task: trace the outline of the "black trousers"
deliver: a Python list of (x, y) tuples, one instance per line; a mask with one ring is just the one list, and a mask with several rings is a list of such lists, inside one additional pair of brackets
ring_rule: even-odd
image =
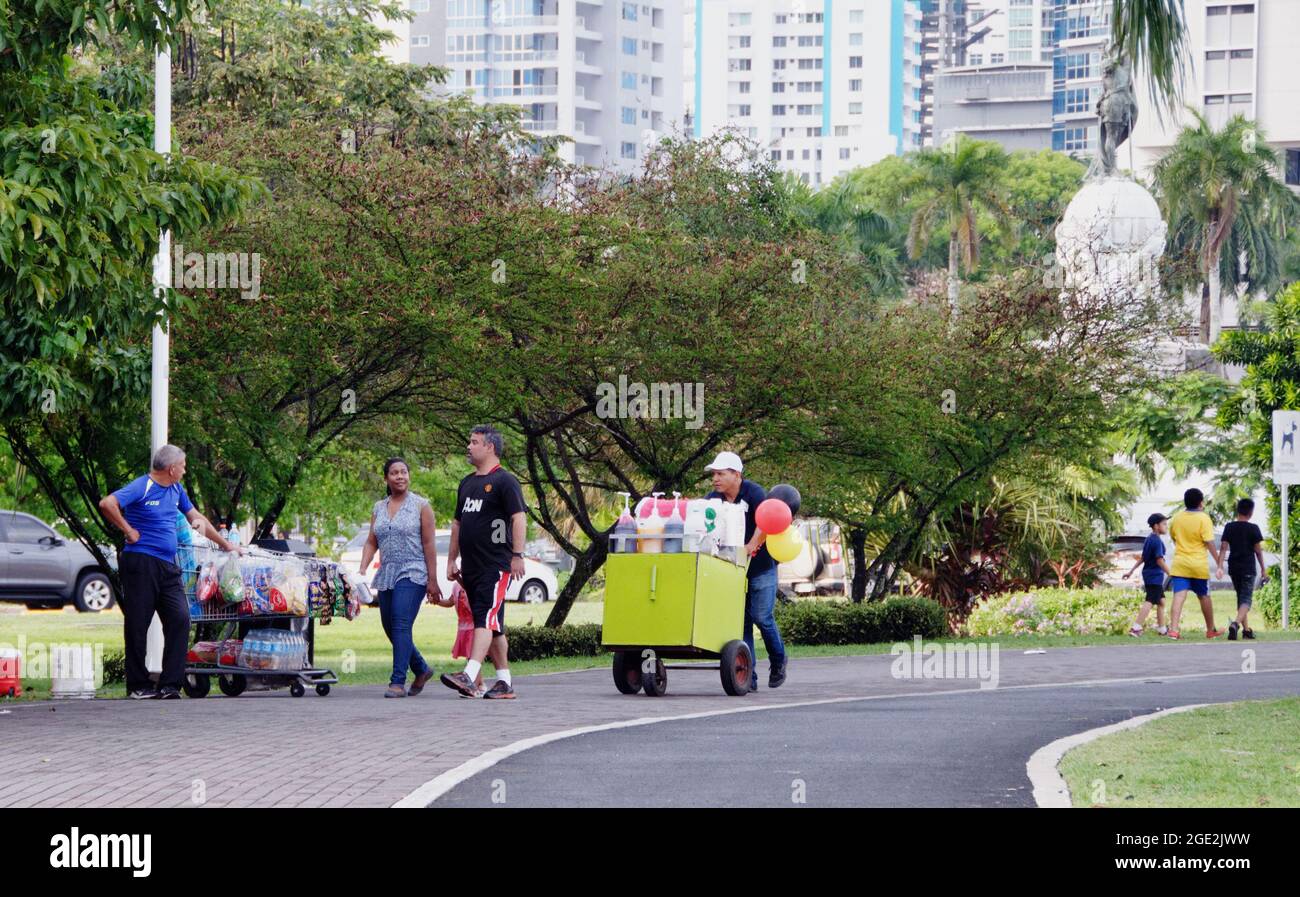
[(187, 655), (190, 619), (188, 603), (184, 593), (179, 567), (144, 553), (125, 551), (119, 556), (119, 569), (123, 590), (121, 605), (124, 617), (126, 684), (128, 692), (153, 687), (145, 664), (147, 635), (154, 613), (158, 614), (163, 627), (164, 643), (161, 674), (157, 686), (179, 689), (183, 681)]

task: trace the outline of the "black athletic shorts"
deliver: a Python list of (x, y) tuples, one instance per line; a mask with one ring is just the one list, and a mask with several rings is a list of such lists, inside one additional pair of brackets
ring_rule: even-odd
[(463, 583), (473, 618), (475, 628), (488, 628), (494, 637), (506, 635), (506, 628), (504, 618), (505, 598), (511, 575), (509, 571), (491, 570), (483, 573), (468, 574), (463, 577)]
[(1144, 587), (1145, 589), (1145, 597), (1144, 601), (1154, 604), (1158, 604), (1162, 602), (1164, 598), (1164, 588), (1163, 584), (1158, 584), (1146, 583)]

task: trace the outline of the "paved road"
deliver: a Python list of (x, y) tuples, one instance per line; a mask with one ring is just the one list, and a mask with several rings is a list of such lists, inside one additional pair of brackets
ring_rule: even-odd
[[(723, 696), (716, 672), (672, 672), (666, 697), (622, 696), (615, 692), (607, 669), (518, 679), (518, 702), (464, 701), (435, 683), (421, 697), (384, 701), (381, 686), (339, 687), (328, 697), (291, 698), (286, 691), (167, 702), (96, 701), (0, 704), (0, 744), (5, 745), (5, 769), (0, 778), (0, 807), (64, 806), (390, 806), (428, 782), (489, 751), (525, 739), (638, 718), (774, 707), (817, 700), (882, 696), (910, 698), (952, 690), (978, 690), (978, 683), (968, 679), (896, 678), (891, 671), (895, 657), (875, 656), (795, 660), (787, 686), (736, 699)], [(1075, 683), (1086, 680), (1216, 673), (1239, 680), (1243, 647), (1238, 643), (1152, 644), (1049, 650), (1046, 654), (1025, 656), (1020, 645), (1000, 653), (1001, 686)], [(1258, 670), (1300, 669), (1300, 642), (1265, 642), (1254, 645)], [(791, 734), (785, 753), (802, 758), (816, 752), (801, 747), (804, 738), (831, 738), (831, 733), (802, 730)], [(700, 723), (701, 732), (720, 731), (743, 720), (720, 718)], [(884, 715), (904, 713), (906, 704), (896, 702), (870, 712)], [(1055, 731), (1033, 732), (1033, 747), (1056, 737)], [(972, 702), (988, 701), (986, 693), (962, 697)], [(557, 793), (553, 802), (564, 803), (571, 796)], [(675, 757), (693, 761), (692, 755), (674, 751)]]
[(1034, 750), (1057, 738), (1172, 706), (1300, 695), (1300, 672), (1263, 674), (1042, 689), (1015, 689), (913, 698), (885, 698), (673, 722), (587, 734), (524, 751), (469, 779), (436, 801), (433, 806), (687, 806), (792, 806), (797, 800), (810, 806), (891, 807), (994, 807), (1035, 805), (1024, 765)]

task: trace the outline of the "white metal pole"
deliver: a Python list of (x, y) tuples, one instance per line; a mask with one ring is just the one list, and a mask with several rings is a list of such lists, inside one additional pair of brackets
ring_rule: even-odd
[[(169, 345), (168, 322), (165, 318), (154, 325), (152, 336), (151, 417), (151, 455), (168, 442), (169, 369)], [(170, 47), (163, 43), (155, 57), (155, 115), (154, 150), (168, 156), (171, 151), (171, 70)], [(170, 231), (160, 233), (159, 246), (153, 262), (153, 280), (155, 291), (162, 292), (171, 286)], [(161, 673), (162, 667), (163, 633), (160, 618), (155, 614), (148, 631), (146, 646), (146, 667), (151, 672)]]
[(1281, 484), (1281, 491), (1281, 568), (1282, 628), (1287, 629), (1289, 624), (1289, 555), (1288, 492), (1289, 484)]

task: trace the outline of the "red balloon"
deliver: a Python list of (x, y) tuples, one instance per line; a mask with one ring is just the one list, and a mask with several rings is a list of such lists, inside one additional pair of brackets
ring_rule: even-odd
[(768, 535), (775, 535), (785, 531), (790, 525), (792, 521), (792, 514), (788, 505), (779, 499), (769, 498), (761, 502), (756, 510), (755, 519), (758, 528)]

